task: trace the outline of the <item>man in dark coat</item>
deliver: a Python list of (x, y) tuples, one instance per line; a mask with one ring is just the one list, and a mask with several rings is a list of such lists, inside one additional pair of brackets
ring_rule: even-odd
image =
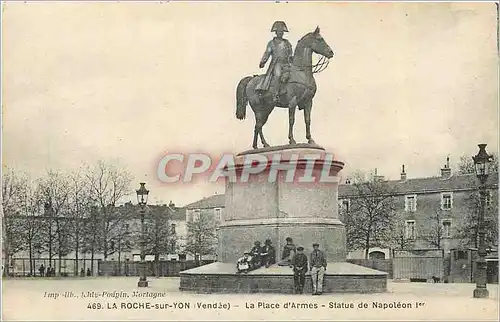
[(262, 251), (261, 242), (259, 241), (255, 241), (254, 243), (254, 247), (250, 250), (250, 254), (252, 257), (251, 261), (252, 261), (253, 268), (259, 268), (262, 264), (262, 259), (261, 255)]
[(262, 255), (262, 266), (263, 264), (267, 268), (273, 264), (275, 263), (275, 250), (270, 239), (265, 240), (265, 244), (262, 248), (261, 257)]
[(304, 248), (300, 246), (297, 248), (297, 252), (293, 258), (292, 262), (294, 274), (294, 288), (295, 294), (302, 294), (304, 289), (305, 281), (305, 274), (307, 273), (308, 265), (308, 261), (307, 257), (303, 252)]
[(39, 272), (41, 277), (44, 277), (45, 275), (45, 268), (44, 264), (41, 264), (39, 268)]

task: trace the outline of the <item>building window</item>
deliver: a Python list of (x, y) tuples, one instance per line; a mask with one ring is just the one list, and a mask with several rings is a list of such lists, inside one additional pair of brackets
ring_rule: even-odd
[(405, 228), (406, 238), (412, 240), (416, 238), (415, 225), (415, 221), (413, 220), (407, 220), (405, 223)]
[(468, 258), (468, 252), (463, 250), (456, 250), (454, 253), (455, 260), (459, 260), (463, 259), (467, 260)]
[(346, 212), (348, 212), (350, 207), (350, 200), (348, 199), (342, 199), (340, 205), (341, 209), (339, 210)]
[(441, 196), (441, 209), (444, 210), (448, 210), (452, 209), (453, 203), (453, 195), (450, 191), (450, 193), (442, 193)]
[(408, 195), (406, 196), (405, 197), (405, 211), (410, 212), (415, 212), (416, 210), (416, 206), (417, 196), (415, 195)]
[(130, 230), (130, 225), (129, 224), (125, 224), (125, 231), (128, 233)]
[(194, 210), (193, 217), (193, 221), (198, 221), (200, 219), (200, 215), (201, 211), (199, 209), (195, 209), (197, 210)]
[(451, 238), (452, 220), (450, 219), (445, 219), (442, 221), (443, 229), (443, 237), (447, 238)]
[(219, 208), (215, 208), (215, 218), (218, 222), (219, 221), (221, 220), (221, 209)]
[(174, 235), (176, 234), (176, 225), (177, 224), (173, 223), (171, 225), (171, 234)]

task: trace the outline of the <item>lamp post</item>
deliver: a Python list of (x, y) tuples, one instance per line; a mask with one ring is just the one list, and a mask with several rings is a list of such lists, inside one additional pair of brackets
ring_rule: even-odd
[(487, 264), (485, 258), (486, 254), (485, 235), (485, 229), (484, 220), (486, 197), (486, 183), (489, 173), (489, 167), (493, 157), (487, 153), (485, 149), (487, 144), (478, 144), (479, 150), (478, 154), (472, 157), (474, 162), (476, 175), (480, 182), (479, 192), (480, 194), (480, 206), (478, 216), (478, 235), (479, 239), (478, 254), (478, 258), (476, 262), (476, 287), (473, 293), (473, 298), (487, 298), (489, 295), (486, 284), (486, 274)]
[(145, 234), (144, 219), (146, 211), (146, 207), (149, 191), (145, 187), (145, 183), (140, 183), (140, 188), (136, 191), (139, 208), (140, 217), (141, 221), (141, 236), (140, 249), (141, 255), (140, 253), (141, 267), (141, 274), (138, 283), (138, 287), (148, 287), (148, 282), (146, 276), (145, 248)]

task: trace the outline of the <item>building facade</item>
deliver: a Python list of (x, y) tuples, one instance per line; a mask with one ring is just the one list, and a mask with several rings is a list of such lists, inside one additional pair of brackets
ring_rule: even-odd
[[(187, 205), (184, 207), (186, 216), (185, 221), (187, 223), (198, 221), (203, 216), (214, 222), (215, 235), (217, 234), (216, 230), (224, 216), (224, 208), (225, 199), (224, 195), (217, 194), (212, 196), (204, 198), (200, 200)], [(204, 255), (202, 259), (211, 260), (216, 260), (217, 257), (215, 252), (212, 254)], [(214, 250), (216, 245), (217, 241), (216, 238), (213, 242)], [(190, 259), (193, 255), (188, 255)], [(186, 230), (186, 234), (190, 233)]]
[[(385, 180), (381, 175), (374, 178), (386, 182), (393, 194), (397, 214), (397, 218), (404, 221), (404, 236), (408, 241), (411, 249), (443, 249), (445, 253), (449, 253), (451, 249), (459, 249), (465, 246), (459, 235), (459, 228), (471, 213), (471, 195), (478, 189), (478, 182), (475, 174), (468, 174), (462, 175), (452, 173), (448, 160), (441, 170), (441, 176), (425, 178), (408, 178), (403, 165), (400, 180)], [(353, 184), (347, 181), (339, 186), (339, 205), (343, 213), (349, 215), (349, 208), (352, 200), (359, 197)], [(488, 191), (486, 202), (488, 206), (498, 202), (498, 173), (495, 172), (489, 176), (487, 185)], [(391, 248), (374, 248), (369, 250), (370, 258), (388, 258), (392, 257)], [(355, 250), (350, 253), (350, 258), (364, 258), (365, 250)]]

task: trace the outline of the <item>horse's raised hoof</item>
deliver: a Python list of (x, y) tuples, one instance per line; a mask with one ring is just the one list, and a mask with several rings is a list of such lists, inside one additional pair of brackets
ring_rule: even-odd
[(289, 139), (289, 145), (295, 145), (296, 143), (297, 142), (293, 139)]
[(312, 145), (317, 143), (312, 139), (309, 139), (308, 142), (308, 144), (312, 144)]

